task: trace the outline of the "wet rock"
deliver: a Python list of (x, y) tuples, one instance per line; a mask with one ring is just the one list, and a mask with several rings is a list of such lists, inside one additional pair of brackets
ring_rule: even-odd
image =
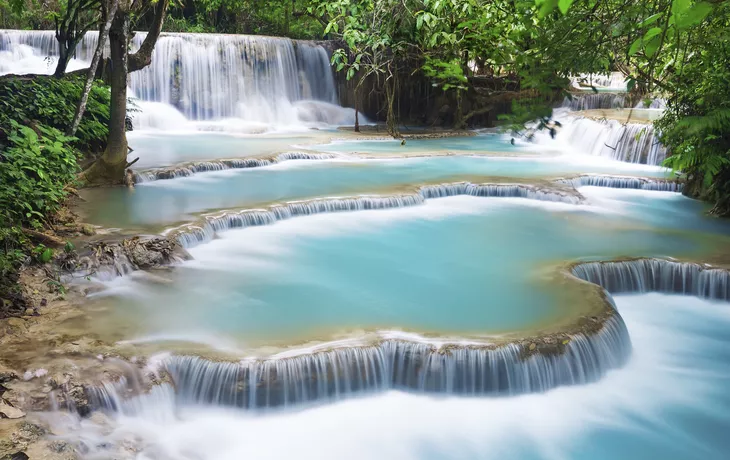
[(4, 400), (0, 400), (0, 418), (14, 419), (18, 419), (23, 417), (27, 414), (21, 410), (12, 406)]
[(29, 460), (29, 456), (24, 452), (20, 451), (12, 454), (10, 454), (3, 456), (0, 460)]
[(89, 246), (90, 253), (81, 257), (78, 269), (81, 268), (90, 274), (107, 273), (114, 275), (123, 275), (138, 269), (146, 270), (165, 267), (179, 260), (186, 260), (190, 258), (189, 254), (175, 241), (164, 237), (154, 237), (150, 238), (134, 237), (117, 242), (98, 242)]

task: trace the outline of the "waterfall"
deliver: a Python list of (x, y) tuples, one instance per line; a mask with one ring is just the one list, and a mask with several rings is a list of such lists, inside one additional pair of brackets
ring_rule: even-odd
[(582, 74), (571, 78), (572, 87), (581, 88), (592, 86), (599, 88), (610, 88), (616, 90), (626, 91), (626, 78), (621, 72), (612, 72), (608, 74)]
[[(563, 337), (546, 353), (533, 353), (529, 351), (534, 344), (527, 341), (500, 346), (456, 345), (438, 348), (431, 344), (398, 340), (384, 340), (374, 345), (347, 347), (289, 357), (249, 360), (238, 363), (216, 362), (193, 356), (172, 356), (162, 364), (173, 382), (177, 404), (184, 405), (204, 404), (256, 409), (338, 400), (354, 394), (392, 390), (458, 395), (499, 396), (543, 392), (559, 386), (582, 384), (596, 381), (609, 370), (622, 366), (631, 353), (631, 342), (621, 316), (614, 313), (605, 321), (602, 329), (593, 335), (577, 334)], [(98, 408), (114, 411), (133, 412), (139, 403), (128, 408), (114, 392), (121, 392), (116, 386), (106, 386), (102, 392), (104, 397), (95, 399)], [(151, 397), (170, 397), (169, 386)]]
[(577, 204), (581, 202), (582, 198), (579, 194), (550, 189), (544, 189), (533, 185), (525, 184), (475, 184), (463, 182), (462, 183), (446, 184), (424, 186), (419, 189), (420, 195), (427, 199), (432, 198), (438, 198), (461, 195), (465, 195), (483, 197), (516, 197), (544, 201), (563, 202), (571, 204)]
[(626, 102), (626, 98), (625, 94), (615, 93), (611, 93), (601, 92), (603, 93), (581, 94), (572, 94), (564, 99), (562, 107), (567, 108), (573, 111), (578, 111), (598, 109), (615, 109), (625, 107)]
[[(131, 74), (130, 87), (138, 97), (144, 100), (165, 102), (178, 108), (189, 118), (199, 120), (233, 117), (256, 121), (289, 123), (297, 121), (291, 103), (306, 99), (321, 101), (333, 104), (337, 102), (337, 95), (327, 53), (322, 47), (284, 38), (207, 34), (163, 34), (157, 42), (150, 67)], [(139, 47), (147, 34), (139, 31), (133, 38), (133, 47)]]
[(261, 167), (268, 166), (290, 160), (323, 160), (336, 158), (335, 154), (329, 154), (298, 152), (285, 152), (274, 157), (266, 158), (246, 158), (196, 162), (169, 168), (164, 168), (135, 172), (134, 179), (136, 183), (146, 182), (158, 180), (171, 179), (186, 177), (199, 173), (232, 169), (240, 169)]
[(417, 205), (423, 203), (423, 198), (419, 195), (400, 195), (380, 197), (375, 196), (371, 197), (337, 198), (292, 202), (272, 206), (268, 209), (248, 210), (237, 212), (229, 212), (219, 216), (207, 217), (202, 226), (190, 225), (180, 230), (177, 235), (178, 242), (186, 249), (212, 240), (216, 233), (232, 229), (273, 224), (278, 221), (289, 219), (293, 217), (335, 212), (397, 208)]
[(635, 108), (640, 109), (662, 109), (662, 110), (666, 108), (666, 99), (659, 97), (657, 97), (652, 99), (644, 100), (639, 101), (635, 107)]
[(235, 212), (227, 212), (221, 215), (206, 217), (204, 223), (187, 225), (175, 231), (177, 240), (182, 247), (189, 248), (212, 240), (217, 233), (231, 229), (274, 224), (279, 221), (296, 217), (324, 213), (399, 208), (420, 205), (427, 199), (461, 195), (484, 197), (511, 197), (577, 204), (583, 199), (578, 193), (559, 190), (541, 189), (535, 186), (519, 184), (473, 184), (463, 183), (422, 186), (417, 193), (387, 196), (363, 196), (347, 198), (333, 198), (291, 202), (272, 206), (266, 209), (252, 209)]
[[(59, 53), (58, 46), (54, 31), (0, 30), (0, 75), (11, 73), (18, 74), (52, 74), (55, 69)], [(73, 58), (69, 63), (67, 70), (71, 71), (86, 68), (91, 60), (98, 41), (98, 32), (88, 32), (76, 49)]]
[(612, 293), (641, 293), (653, 291), (667, 293), (691, 295), (704, 298), (722, 300), (730, 300), (730, 274), (727, 270), (710, 268), (698, 264), (679, 262), (657, 259), (639, 259), (635, 260), (582, 263), (573, 267), (572, 272), (577, 277), (603, 287)]
[[(163, 33), (158, 40), (149, 66), (130, 75), (129, 94), (139, 99), (143, 115), (133, 115), (139, 128), (179, 129), (184, 120), (208, 121), (195, 127), (206, 129), (241, 130), (261, 129), (261, 125), (296, 126), (354, 124), (354, 110), (338, 107), (338, 96), (328, 53), (321, 45), (305, 41), (259, 36), (203, 34)], [(52, 73), (55, 67), (44, 62), (45, 57), (59, 55), (53, 31), (25, 31), (3, 30), (0, 36), (0, 73), (19, 72)], [(98, 33), (88, 32), (77, 48), (73, 68), (84, 68), (91, 59), (98, 40)], [(132, 41), (132, 50), (140, 47), (147, 32), (135, 32)], [(233, 119), (238, 121), (225, 125), (210, 124), (211, 120)]]
[(557, 138), (566, 142), (579, 153), (606, 157), (620, 161), (653, 165), (661, 165), (667, 154), (666, 150), (659, 142), (657, 133), (652, 124), (636, 123), (629, 123), (623, 124), (615, 120), (596, 120), (588, 118), (568, 116), (559, 116), (558, 119), (562, 126), (558, 131)]
[(576, 177), (556, 180), (558, 182), (576, 187), (589, 186), (628, 189), (637, 189), (657, 191), (663, 191), (682, 192), (684, 184), (675, 180), (669, 180), (640, 177), (602, 175), (582, 175)]

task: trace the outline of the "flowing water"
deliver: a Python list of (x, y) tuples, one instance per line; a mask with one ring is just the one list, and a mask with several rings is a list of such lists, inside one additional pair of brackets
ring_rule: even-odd
[[(87, 458), (188, 459), (268, 458), (529, 459), (726, 459), (730, 404), (726, 389), (729, 378), (730, 275), (723, 269), (668, 258), (723, 261), (730, 224), (704, 215), (709, 205), (682, 196), (683, 183), (660, 165), (667, 154), (651, 124), (662, 107), (627, 110), (623, 76), (581, 77), (600, 91), (575, 96), (555, 112), (555, 138), (540, 130), (529, 140), (489, 132), (437, 139), (381, 140), (334, 129), (352, 122), (353, 110), (339, 106), (327, 50), (318, 44), (265, 37), (165, 33), (158, 42), (151, 67), (131, 75), (130, 90), (136, 97), (135, 132), (129, 134), (137, 186), (84, 191), (84, 219), (111, 232), (164, 234), (185, 246), (193, 258), (167, 270), (95, 278), (86, 320), (97, 338), (116, 343), (129, 354), (148, 355), (150, 368), (167, 373), (171, 383), (153, 386), (148, 393), (131, 395), (125, 379), (88, 389), (92, 404), (107, 420), (59, 412), (48, 415), (54, 434), (70, 442)], [(53, 72), (53, 32), (0, 31), (0, 73)], [(79, 46), (72, 67), (84, 68), (97, 39), (90, 32)], [(133, 46), (139, 46), (145, 34), (136, 33)]]

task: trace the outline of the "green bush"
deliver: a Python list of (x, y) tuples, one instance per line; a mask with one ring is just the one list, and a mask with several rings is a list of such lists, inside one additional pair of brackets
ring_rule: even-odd
[(2, 152), (0, 174), (0, 182), (3, 186), (0, 190), (0, 206), (3, 224), (40, 226), (44, 219), (58, 210), (66, 197), (65, 186), (74, 181), (78, 168), (78, 151), (73, 145), (74, 138), (68, 137), (55, 128), (38, 124), (32, 127), (22, 125), (14, 120), (10, 120), (11, 129), (7, 137), (10, 146)]
[(108, 133), (109, 103), (109, 90), (102, 86), (94, 86), (90, 95), (86, 111), (75, 137), (65, 136), (64, 132), (72, 121), (84, 81), (83, 77), (71, 76), (60, 79), (43, 76), (31, 77), (0, 77), (0, 318), (25, 312), (25, 299), (17, 284), (19, 267), (27, 261), (45, 263), (51, 259), (53, 251), (39, 246), (34, 249), (26, 234), (47, 227), (66, 200), (68, 186), (73, 185), (79, 169), (79, 160), (102, 151), (105, 146)]
[[(0, 149), (7, 145), (6, 136), (11, 128), (12, 119), (21, 124), (33, 122), (48, 127), (52, 127), (64, 132), (73, 119), (77, 102), (80, 98), (85, 78), (78, 76), (70, 76), (60, 79), (44, 76), (30, 77), (0, 77)], [(83, 153), (90, 154), (102, 152), (107, 143), (110, 95), (108, 88), (96, 83), (92, 88), (86, 110), (72, 145)]]

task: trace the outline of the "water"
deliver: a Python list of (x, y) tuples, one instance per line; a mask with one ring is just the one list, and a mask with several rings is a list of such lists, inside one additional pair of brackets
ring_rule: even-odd
[[(147, 395), (122, 398), (139, 382), (124, 380), (88, 390), (93, 404), (107, 412), (108, 422), (61, 413), (50, 414), (54, 434), (72, 442), (85, 457), (154, 459), (305, 458), (504, 459), (725, 458), (730, 417), (728, 336), (730, 281), (727, 271), (699, 264), (671, 261), (665, 258), (719, 258), (730, 224), (704, 216), (708, 206), (676, 193), (683, 188), (659, 165), (667, 155), (649, 121), (659, 110), (635, 110), (641, 120), (624, 121), (623, 76), (589, 77), (602, 92), (577, 96), (554, 114), (562, 124), (555, 139), (541, 132), (530, 142), (494, 134), (401, 142), (360, 139), (331, 127), (353, 122), (353, 111), (339, 107), (326, 49), (316, 44), (268, 37), (168, 34), (161, 36), (150, 67), (131, 76), (130, 89), (139, 108), (129, 142), (138, 157), (137, 188), (89, 190), (84, 211), (88, 221), (128, 232), (164, 233), (186, 245), (194, 258), (165, 271), (135, 272), (97, 282), (106, 288), (90, 296), (86, 318), (96, 336), (140, 355), (163, 351), (150, 361), (167, 370), (173, 384), (155, 385)], [(24, 71), (51, 72), (55, 43), (51, 32), (0, 31), (0, 73)], [(73, 67), (87, 62), (97, 37), (90, 33), (79, 47)], [(226, 358), (209, 362), (196, 353)]]
[[(363, 329), (401, 329), (471, 336), (529, 327), (567, 312), (551, 301), (551, 290), (536, 281), (536, 267), (556, 261), (585, 257), (608, 257), (626, 254), (677, 255), (699, 249), (695, 240), (666, 231), (691, 228), (727, 234), (728, 224), (667, 216), (661, 207), (645, 208), (630, 200), (609, 206), (545, 202), (516, 198), (456, 197), (427, 200), (422, 204), (402, 208), (318, 214), (236, 230), (220, 231), (213, 240), (189, 249), (195, 260), (180, 266), (163, 285), (130, 279), (115, 280), (109, 292), (120, 300), (108, 322), (115, 324), (145, 316), (145, 325), (137, 336), (184, 336), (187, 331), (204, 332), (208, 337), (228, 338), (239, 347), (322, 339)], [(616, 196), (628, 193), (663, 194), (668, 192), (609, 190)], [(675, 202), (694, 203), (678, 194), (670, 195)]]
[[(660, 165), (666, 157), (666, 148), (659, 143), (658, 136), (654, 129), (653, 125), (645, 123), (626, 123), (613, 119), (596, 119), (581, 117), (576, 114), (568, 113), (556, 110), (554, 116), (562, 125), (557, 131), (556, 140), (574, 151), (589, 155), (601, 156), (624, 162), (654, 165)], [(552, 140), (547, 132), (541, 132), (536, 136), (541, 144), (548, 144)]]
[[(132, 115), (135, 129), (180, 130), (207, 130), (252, 133), (354, 124), (354, 110), (340, 107), (328, 53), (322, 46), (310, 42), (271, 37), (204, 34), (177, 34), (165, 33), (157, 41), (150, 66), (130, 74), (129, 93), (141, 101), (136, 106), (142, 113)], [(52, 73), (55, 68), (54, 56), (58, 54), (54, 31), (23, 31), (1, 30), (0, 35), (0, 73)], [(69, 66), (69, 71), (88, 66), (97, 44), (98, 33), (89, 32), (77, 47), (76, 56)], [(132, 40), (132, 49), (138, 48), (146, 37), (146, 32), (136, 32)]]
[(122, 440), (139, 447), (144, 458), (172, 458), (231, 459), (246, 456), (275, 459), (292, 457), (325, 459), (352, 458), (356, 459), (395, 458), (426, 460), (459, 459), (613, 459), (617, 458), (640, 459), (656, 456), (669, 460), (724, 459), (729, 444), (725, 434), (730, 426), (730, 399), (724, 389), (730, 376), (728, 304), (678, 296), (649, 294), (615, 297), (631, 335), (634, 349), (630, 363), (595, 384), (562, 388), (545, 393), (508, 398), (464, 399), (456, 397), (432, 398), (395, 391), (300, 411), (290, 411), (263, 416), (208, 406), (187, 405), (175, 408), (174, 399), (159, 392), (143, 403), (147, 411), (114, 419), (109, 430), (85, 421), (79, 429), (56, 423), (68, 439), (82, 439), (97, 454), (125, 458), (124, 452), (113, 447)]
[[(148, 228), (192, 219), (197, 213), (219, 209), (254, 207), (268, 203), (325, 196), (343, 196), (365, 193), (387, 193), (424, 182), (450, 182), (469, 178), (489, 181), (489, 177), (535, 178), (551, 178), (564, 177), (583, 172), (610, 174), (634, 174), (643, 176), (666, 177), (668, 172), (661, 168), (621, 163), (582, 156), (560, 156), (547, 155), (539, 157), (459, 157), (453, 156), (380, 160), (366, 160), (349, 156), (326, 160), (291, 160), (265, 167), (227, 170), (197, 174), (172, 180), (160, 180), (138, 184), (134, 190), (122, 189), (95, 190), (84, 197), (90, 201), (85, 208), (89, 222), (112, 227)], [(168, 151), (160, 147), (155, 161), (174, 161), (175, 156), (186, 156), (188, 152), (195, 152), (196, 139), (189, 140), (189, 150), (182, 141), (170, 145)], [(211, 156), (219, 152), (225, 158), (236, 149), (237, 141), (230, 140), (209, 151)], [(258, 149), (271, 148), (288, 141), (282, 139), (267, 141), (261, 139)], [(242, 143), (252, 149), (257, 146), (247, 140)], [(508, 142), (501, 140), (502, 144), (511, 147)]]

